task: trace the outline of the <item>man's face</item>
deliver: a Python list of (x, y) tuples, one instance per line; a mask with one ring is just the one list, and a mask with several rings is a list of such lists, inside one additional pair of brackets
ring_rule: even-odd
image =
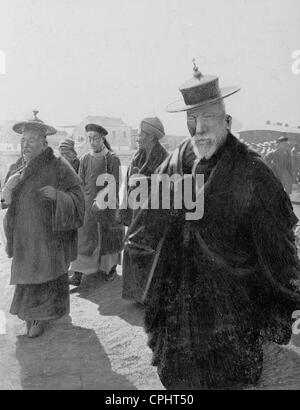
[(137, 138), (136, 140), (138, 148), (138, 149), (142, 149), (147, 150), (152, 144), (152, 142), (153, 138), (149, 135), (146, 133), (140, 128), (138, 132)]
[(93, 131), (89, 131), (87, 134), (91, 147), (94, 153), (96, 153), (101, 152), (104, 147), (104, 141), (103, 136), (102, 136), (97, 132)]
[(75, 156), (73, 152), (71, 151), (67, 151), (59, 149), (60, 155), (70, 163), (72, 163), (74, 159)]
[(23, 153), (24, 160), (27, 162), (31, 161), (34, 158), (42, 153), (47, 147), (47, 142), (45, 137), (40, 130), (31, 129), (29, 130), (24, 130), (23, 135), (22, 133), (21, 145)]
[(226, 120), (225, 108), (223, 102), (218, 102), (218, 103), (192, 109), (187, 111), (187, 125), (192, 138), (194, 150), (198, 157), (203, 158), (210, 158), (215, 152), (219, 146), (224, 140), (230, 128), (230, 124)]

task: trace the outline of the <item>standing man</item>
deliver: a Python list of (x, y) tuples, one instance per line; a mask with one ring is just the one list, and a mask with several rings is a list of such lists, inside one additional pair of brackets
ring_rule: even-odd
[(97, 195), (102, 188), (96, 184), (98, 176), (102, 174), (112, 174), (116, 182), (116, 193), (118, 196), (119, 190), (119, 173), (120, 161), (118, 157), (112, 150), (106, 138), (105, 138), (108, 133), (103, 127), (97, 124), (88, 124), (85, 128), (91, 147), (91, 152), (83, 156), (80, 161), (79, 175), (82, 180), (85, 198), (85, 212), (84, 225), (79, 231), (79, 235), (78, 258), (71, 265), (70, 270), (74, 273), (70, 279), (70, 284), (76, 286), (80, 286), (83, 274), (89, 275), (101, 271), (105, 271), (105, 280), (110, 281), (115, 278), (117, 265), (121, 263), (121, 252), (123, 244), (124, 228), (116, 223), (115, 218), (115, 212), (107, 212), (96, 209), (95, 202)]
[(282, 136), (277, 139), (277, 149), (273, 152), (272, 157), (271, 164), (271, 168), (276, 176), (281, 182), (287, 194), (290, 195), (292, 192), (293, 186), (293, 171), (291, 151), (289, 144), (288, 137)]
[[(150, 184), (151, 176), (168, 155), (168, 153), (159, 141), (163, 138), (165, 134), (163, 124), (156, 116), (155, 118), (146, 118), (141, 121), (137, 140), (138, 150), (135, 154), (130, 164), (128, 169), (124, 197), (129, 197), (132, 188), (130, 182), (131, 178), (136, 174), (144, 176), (148, 179), (149, 194), (151, 189)], [(122, 276), (123, 280), (123, 290), (122, 294), (123, 298), (136, 301), (141, 303), (149, 271), (153, 257), (153, 255), (148, 253), (144, 250), (134, 246), (143, 244), (143, 231), (135, 238), (136, 243), (129, 242), (124, 250)], [(120, 216), (124, 225), (130, 226), (135, 217), (136, 211), (128, 208), (120, 212)], [(137, 229), (143, 222), (140, 220), (137, 226)]]
[(69, 138), (68, 138), (63, 141), (60, 142), (59, 147), (59, 151), (62, 157), (64, 158), (68, 161), (75, 171), (77, 174), (79, 171), (80, 161), (77, 156), (77, 152), (75, 150), (75, 144), (73, 140)]
[[(157, 257), (153, 275), (145, 302), (145, 329), (148, 335), (148, 343), (153, 353), (153, 365), (157, 367), (160, 379), (167, 389), (234, 389), (255, 384), (261, 376), (263, 361), (263, 342), (287, 344), (291, 336), (293, 310), (299, 309), (300, 297), (295, 281), (299, 276), (299, 264), (294, 239), (293, 229), (297, 221), (290, 200), (277, 179), (256, 153), (251, 152), (231, 134), (223, 99), (239, 91), (236, 87), (219, 88), (217, 77), (201, 74), (195, 65), (193, 78), (180, 88), (184, 101), (175, 102), (167, 108), (169, 112), (185, 111), (187, 115), (187, 124), (191, 137), (182, 143), (160, 168), (160, 174), (204, 175), (204, 198), (202, 189), (193, 193), (204, 200), (204, 212), (202, 218), (188, 221), (186, 209), (155, 210), (144, 223), (145, 243), (156, 250)], [(135, 229), (134, 225), (131, 230), (133, 241)]]
[(20, 172), (16, 172), (8, 180), (3, 191), (3, 198), (8, 207), (4, 222), (7, 239), (7, 255), (12, 258), (11, 277), (11, 284), (16, 286), (10, 312), (26, 322), (27, 326), (27, 334), (30, 338), (39, 336), (44, 332), (46, 323), (51, 320), (55, 320), (69, 313), (69, 302), (68, 269), (70, 262), (77, 257), (77, 229), (83, 224), (84, 210), (84, 198), (79, 178), (65, 162), (54, 156), (53, 151), (48, 145), (46, 137), (55, 134), (56, 130), (37, 118), (38, 111), (34, 111), (34, 118), (14, 125), (13, 130), (22, 135), (23, 156), (27, 166)]

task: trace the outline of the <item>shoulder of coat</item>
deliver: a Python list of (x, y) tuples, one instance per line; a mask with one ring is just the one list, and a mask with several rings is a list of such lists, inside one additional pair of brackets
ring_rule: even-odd
[(109, 151), (108, 152), (107, 156), (111, 158), (114, 162), (118, 162), (119, 163), (121, 162), (119, 157), (115, 152)]
[(80, 156), (79, 160), (81, 161), (79, 162), (83, 162), (85, 161), (91, 156), (90, 152), (88, 152), (86, 153), (81, 156)]

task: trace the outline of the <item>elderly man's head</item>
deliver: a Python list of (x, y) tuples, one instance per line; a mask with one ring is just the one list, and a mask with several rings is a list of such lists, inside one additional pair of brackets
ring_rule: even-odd
[(194, 150), (198, 157), (203, 158), (210, 158), (215, 153), (218, 148), (225, 140), (231, 126), (231, 117), (226, 115), (225, 106), (223, 100), (216, 103), (197, 107), (187, 111), (187, 125), (192, 138)]
[(157, 143), (157, 141), (164, 137), (165, 133), (163, 125), (159, 118), (155, 117), (153, 118), (146, 118), (141, 121), (136, 142), (137, 142), (138, 148), (148, 151)]
[(25, 161), (28, 162), (34, 158), (39, 155), (47, 148), (48, 144), (46, 138), (45, 131), (42, 127), (26, 126), (25, 125), (22, 135), (21, 141), (22, 153)]

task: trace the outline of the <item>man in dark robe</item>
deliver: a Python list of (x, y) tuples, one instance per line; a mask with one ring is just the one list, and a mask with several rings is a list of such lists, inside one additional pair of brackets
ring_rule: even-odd
[[(165, 134), (162, 122), (156, 117), (154, 118), (146, 118), (141, 121), (137, 140), (138, 150), (135, 154), (128, 168), (124, 196), (124, 200), (128, 199), (132, 190), (131, 182), (136, 175), (146, 177), (148, 181), (149, 190), (151, 189), (150, 182), (151, 176), (169, 154), (159, 141)], [(153, 258), (153, 254), (148, 252), (140, 247), (143, 242), (143, 231), (137, 236), (135, 236), (135, 245), (130, 240), (124, 250), (122, 270), (123, 288), (122, 295), (124, 299), (133, 300), (142, 303), (142, 298)], [(120, 218), (124, 225), (129, 226), (133, 221), (137, 211), (130, 208), (130, 203), (127, 208), (120, 211)], [(139, 221), (136, 226), (137, 230), (143, 224)]]
[[(201, 74), (195, 66), (194, 77), (180, 89), (185, 102), (177, 102), (168, 107), (169, 112), (187, 111), (187, 124), (191, 135), (162, 165), (159, 172), (163, 174), (186, 176), (204, 175), (204, 212), (202, 218), (194, 220), (187, 218), (187, 210), (180, 209), (140, 211), (144, 216), (145, 243), (157, 253), (152, 279), (147, 285), (148, 292), (145, 299), (145, 329), (148, 335), (148, 343), (153, 352), (152, 364), (157, 367), (159, 376), (166, 389), (234, 389), (255, 384), (261, 376), (263, 360), (263, 343), (268, 341), (287, 345), (291, 336), (293, 311), (299, 309), (300, 301), (297, 284), (299, 276), (299, 263), (295, 246), (293, 229), (297, 221), (289, 199), (279, 182), (257, 154), (249, 150), (230, 133), (223, 99), (236, 92), (237, 88), (218, 88), (218, 78)], [(195, 192), (201, 197), (203, 191), (194, 184)], [(134, 241), (135, 226), (131, 226), (131, 233)]]
[(35, 112), (35, 117), (31, 120), (15, 124), (13, 128), (16, 132), (22, 134), (23, 153), (26, 166), (21, 172), (17, 172), (10, 177), (4, 187), (2, 197), (8, 206), (4, 224), (7, 240), (7, 255), (12, 258), (11, 277), (11, 284), (16, 286), (10, 312), (26, 322), (27, 326), (27, 334), (30, 338), (39, 336), (44, 332), (46, 323), (59, 318), (69, 313), (69, 303), (68, 268), (71, 261), (77, 258), (77, 229), (83, 224), (84, 210), (84, 198), (79, 179), (71, 167), (59, 158), (54, 157), (53, 151), (47, 144), (46, 136), (56, 133), (55, 129), (38, 119)]

